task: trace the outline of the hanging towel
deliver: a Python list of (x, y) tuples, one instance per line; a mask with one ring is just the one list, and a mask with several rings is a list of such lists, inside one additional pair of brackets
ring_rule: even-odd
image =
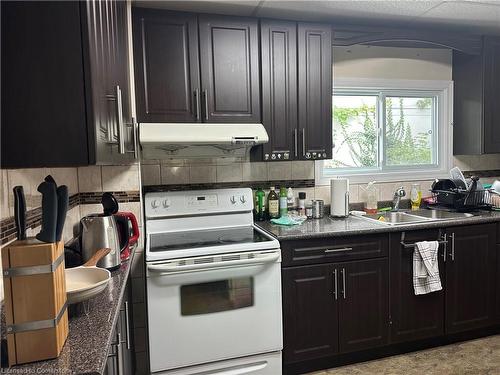
[(423, 241), (415, 243), (415, 246), (413, 258), (413, 282), (415, 295), (427, 294), (436, 291), (442, 290), (441, 280), (439, 275), (438, 256), (438, 251), (439, 245), (438, 241)]

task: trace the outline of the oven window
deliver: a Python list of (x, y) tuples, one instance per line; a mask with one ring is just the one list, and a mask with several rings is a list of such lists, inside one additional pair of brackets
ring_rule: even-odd
[(184, 316), (204, 314), (233, 310), (246, 307), (253, 306), (254, 302), (254, 289), (252, 276), (244, 278), (238, 278), (181, 286), (181, 315)]

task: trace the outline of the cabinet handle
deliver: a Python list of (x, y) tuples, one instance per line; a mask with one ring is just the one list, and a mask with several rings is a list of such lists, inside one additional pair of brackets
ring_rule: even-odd
[(334, 283), (334, 299), (337, 300), (338, 298), (338, 286), (337, 273), (337, 269), (335, 269), (333, 273)]
[(305, 157), (306, 153), (306, 146), (305, 133), (305, 129), (303, 129), (301, 130), (302, 134), (302, 156)]
[(298, 156), (298, 130), (296, 129), (295, 128), (293, 133), (294, 139), (294, 155), (296, 159)]
[(205, 105), (205, 120), (208, 121), (209, 119), (209, 118), (208, 111), (209, 113), (208, 106), (208, 94), (207, 90), (203, 90), (204, 99)]
[(447, 246), (448, 242), (447, 240), (447, 236), (446, 232), (443, 236), (443, 248), (444, 246), (443, 255), (443, 262), (446, 263), (447, 253)]
[(124, 129), (123, 114), (122, 93), (118, 84), (115, 88), (116, 92), (116, 99), (117, 115), (118, 149), (119, 154), (125, 154), (125, 148)]
[(324, 253), (332, 253), (348, 251), (352, 251), (354, 249), (351, 247), (344, 247), (346, 248), (330, 249), (326, 249), (325, 248)]
[(132, 122), (131, 124), (127, 124), (127, 127), (131, 128), (133, 140), (132, 139), (133, 145), (132, 143), (133, 148), (132, 150), (128, 150), (125, 152), (129, 153), (133, 153), (134, 155), (134, 159), (138, 159), (138, 125), (135, 118), (133, 116), (132, 118)]
[(118, 375), (122, 375), (124, 374), (123, 363), (123, 347), (121, 343), (121, 334), (119, 331), (117, 334), (118, 338), (117, 338), (119, 343), (120, 343), (117, 347), (117, 353), (118, 371)]
[(346, 275), (345, 268), (343, 268), (341, 272), (342, 274), (342, 281), (343, 285), (342, 286), (342, 290), (343, 298), (346, 299)]
[(453, 234), (450, 234), (451, 240), (451, 248), (452, 246), (451, 253), (451, 260), (454, 261), (455, 259), (455, 233), (451, 233)]
[(129, 305), (128, 301), (125, 301), (125, 309), (126, 329), (126, 342), (127, 350), (131, 350), (130, 331), (130, 324), (129, 309)]
[(201, 103), (200, 92), (199, 88), (196, 88), (194, 92), (194, 98), (195, 98), (194, 102), (196, 106), (195, 115), (196, 120), (201, 120)]

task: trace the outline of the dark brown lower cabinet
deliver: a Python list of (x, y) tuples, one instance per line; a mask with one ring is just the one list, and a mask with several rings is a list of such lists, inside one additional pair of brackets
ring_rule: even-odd
[(494, 322), (495, 308), (495, 293), (496, 259), (496, 224), (491, 224), (454, 227), (447, 230), (449, 240), (446, 271), (446, 314), (445, 318), (446, 326), (446, 333), (457, 333), (487, 326)]
[(284, 347), (283, 352), (284, 362), (295, 362), (333, 355), (338, 352), (338, 305), (333, 294), (335, 289), (334, 267), (330, 264), (289, 268), (282, 270), (283, 290)]
[(113, 338), (108, 350), (108, 357), (103, 375), (133, 375), (135, 367), (134, 358), (134, 349), (133, 344), (134, 340), (132, 330), (133, 319), (132, 315), (131, 296), (131, 281), (129, 280), (126, 287), (121, 308), (119, 314), (118, 319), (113, 331)]
[(283, 269), (284, 352), (284, 362), (289, 363), (331, 356), (338, 353), (345, 353), (377, 347), (387, 343), (388, 331), (388, 262), (386, 258), (379, 259), (287, 268)]
[[(317, 240), (283, 241), (282, 248), (284, 253), (282, 274), (283, 282), (284, 345), (283, 358), (285, 373), (296, 374), (388, 354), (407, 351), (409, 347), (420, 348), (430, 343), (450, 342), (469, 337), (479, 337), (486, 334), (498, 333), (500, 318), (500, 224), (492, 223), (436, 229), (414, 230), (377, 235)], [(425, 295), (415, 295), (413, 285), (413, 258), (415, 242), (441, 240), (438, 252), (439, 269), (443, 290)], [(333, 263), (327, 256), (337, 255)]]
[(339, 296), (339, 335), (340, 351), (344, 353), (362, 350), (381, 346), (387, 343), (388, 334), (389, 312), (388, 299), (389, 293), (388, 259), (381, 259), (358, 261), (337, 264), (335, 269), (339, 270), (339, 281), (342, 286)]
[[(413, 285), (413, 248), (403, 247), (401, 243), (401, 233), (392, 233), (391, 238), (390, 261), (391, 293), (391, 343), (399, 343), (440, 336), (444, 335), (444, 305), (445, 301), (444, 290), (424, 295), (415, 295)], [(429, 241), (438, 239), (440, 235), (439, 230), (420, 230), (405, 233), (405, 243), (410, 244), (419, 241)], [(440, 275), (443, 288), (445, 287), (443, 254), (445, 250), (444, 245), (440, 245), (439, 256)]]

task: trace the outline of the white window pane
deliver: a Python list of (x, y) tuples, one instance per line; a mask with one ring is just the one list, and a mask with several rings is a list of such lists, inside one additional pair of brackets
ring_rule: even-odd
[(377, 112), (376, 108), (377, 102), (377, 96), (350, 95), (334, 95), (333, 100), (333, 159), (325, 162), (325, 168), (361, 168), (366, 169), (378, 167)]
[(436, 163), (433, 148), (435, 144), (435, 100), (431, 97), (398, 97), (392, 96), (385, 99), (385, 158), (387, 166), (399, 166), (430, 165)]

